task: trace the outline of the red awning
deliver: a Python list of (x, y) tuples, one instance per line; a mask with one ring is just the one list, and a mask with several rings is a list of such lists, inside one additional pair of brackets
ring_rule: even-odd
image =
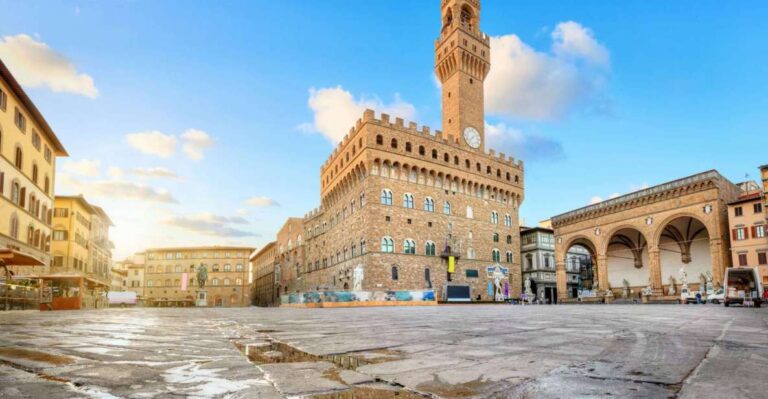
[(44, 266), (45, 264), (40, 260), (30, 255), (19, 252), (18, 251), (6, 248), (2, 248), (0, 251), (0, 265), (13, 266)]

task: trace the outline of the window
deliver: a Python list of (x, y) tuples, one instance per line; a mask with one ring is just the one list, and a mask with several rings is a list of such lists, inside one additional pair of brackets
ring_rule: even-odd
[(762, 213), (762, 204), (758, 203), (755, 203), (753, 206), (754, 213)]
[(214, 264), (212, 267), (212, 271), (215, 272), (219, 272), (220, 270), (220, 268), (218, 264)]
[(404, 242), (404, 253), (407, 254), (415, 254), (415, 248), (416, 246), (414, 240), (410, 239), (406, 239)]
[(467, 249), (467, 259), (471, 260), (475, 259), (475, 250), (471, 247)]
[(26, 132), (26, 118), (17, 107), (15, 110), (14, 121), (16, 125), (22, 132)]
[(425, 154), (425, 147), (423, 146), (419, 146), (419, 155), (424, 156)]
[(235, 281), (235, 285), (240, 286), (242, 285), (243, 280), (241, 278), (237, 278)]
[(219, 279), (215, 277), (212, 280), (212, 285), (214, 286), (218, 286), (219, 284)]
[(412, 194), (408, 193), (407, 193), (403, 195), (403, 207), (406, 208), (410, 208), (410, 209), (414, 208), (414, 199)]
[(0, 90), (0, 110), (5, 111), (7, 110), (7, 94), (2, 90)]
[(44, 157), (46, 161), (50, 164), (52, 160), (52, 152), (48, 145), (45, 145), (44, 148)]
[(443, 205), (443, 213), (447, 215), (450, 215), (451, 213), (451, 206), (450, 202), (446, 201), (445, 201)]
[(468, 278), (477, 278), (479, 277), (479, 273), (478, 270), (474, 269), (466, 269), (465, 272), (465, 276)]
[(513, 253), (511, 251), (507, 251), (506, 254), (506, 262), (509, 263), (513, 263)]
[(738, 254), (739, 267), (740, 266), (747, 266), (747, 254)]
[(467, 218), (472, 219), (473, 217), (473, 208), (469, 206), (468, 206), (466, 210), (466, 216)]
[(494, 224), (498, 224), (499, 218), (498, 219), (498, 214), (496, 211), (492, 211), (491, 216), (491, 223)]
[(365, 203), (365, 193), (363, 192), (364, 193), (360, 193), (360, 208), (364, 207)]
[(746, 238), (746, 228), (741, 227), (741, 228), (734, 229), (733, 233), (734, 235), (734, 239), (738, 241), (747, 239)]
[(449, 154), (448, 153), (444, 153), (444, 162), (449, 162), (450, 158)]
[(454, 163), (455, 165), (459, 165), (459, 158), (458, 156), (454, 156)]
[(241, 264), (237, 264), (236, 267), (236, 272), (242, 272), (244, 269), (243, 265)]
[(229, 286), (231, 284), (231, 280), (228, 278), (224, 278), (223, 283), (224, 286)]
[(508, 214), (505, 214), (504, 222), (505, 226), (510, 227), (512, 226), (512, 216)]
[(378, 145), (382, 145), (383, 143), (383, 137), (381, 135), (377, 135), (376, 138), (376, 144)]
[(394, 251), (393, 239), (389, 237), (383, 237), (381, 241), (381, 252), (388, 253), (393, 253)]
[(742, 207), (735, 207), (734, 210), (735, 216), (741, 216), (743, 215), (743, 211)]
[(526, 255), (526, 268), (529, 270), (533, 268), (533, 258), (531, 254), (527, 254), (529, 255)]
[(230, 264), (225, 264), (223, 268), (223, 271), (226, 272), (231, 272), (232, 267), (231, 266)]
[(434, 212), (434, 201), (432, 198), (428, 197), (424, 199), (424, 210), (430, 212)]
[(391, 206), (392, 204), (392, 192), (387, 189), (383, 189), (381, 193), (381, 203), (384, 205)]
[(360, 243), (360, 255), (365, 254), (366, 250), (366, 242), (365, 240), (361, 240)]
[(67, 233), (69, 233), (65, 230), (54, 230), (53, 233), (53, 240), (58, 241), (63, 241), (67, 240)]
[(753, 227), (753, 237), (756, 238), (763, 238), (766, 236), (765, 233), (765, 225), (758, 225)]
[(32, 171), (32, 180), (35, 185), (39, 184), (38, 183), (38, 168), (36, 164), (33, 164)]
[(412, 146), (410, 142), (407, 142), (405, 146), (406, 153), (407, 152), (412, 152)]
[(493, 242), (499, 242), (499, 235), (498, 233), (494, 233), (493, 236)]
[(507, 235), (506, 239), (506, 243), (508, 244), (512, 244), (512, 237), (511, 235)]
[(41, 139), (39, 133), (35, 130), (33, 128), (32, 132), (32, 136), (31, 138), (33, 146), (39, 151), (41, 150)]
[(16, 205), (20, 204), (21, 198), (19, 182), (14, 182), (12, 185), (11, 199)]
[(764, 265), (768, 264), (768, 257), (766, 252), (758, 252), (758, 264), (760, 265)]
[(433, 159), (437, 159), (438, 158), (438, 154), (437, 150), (432, 150), (432, 157)]
[(391, 141), (391, 148), (396, 149), (398, 148), (398, 143), (396, 139), (394, 137)]
[(427, 241), (425, 245), (425, 255), (430, 256), (435, 256), (436, 254), (436, 247), (434, 242), (428, 241)]
[(180, 265), (176, 265), (174, 268), (174, 272), (179, 273), (182, 271)]
[(392, 280), (398, 280), (398, 269), (396, 266), (392, 266), (391, 269), (391, 276)]
[(19, 169), (22, 169), (23, 165), (23, 153), (21, 148), (20, 147), (16, 147), (15, 154), (15, 158), (14, 162), (15, 166)]
[(492, 252), (492, 261), (497, 263), (500, 262), (500, 251), (497, 249), (493, 249)]

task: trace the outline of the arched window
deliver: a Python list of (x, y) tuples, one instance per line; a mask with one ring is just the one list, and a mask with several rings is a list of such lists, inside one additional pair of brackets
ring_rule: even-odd
[(519, 181), (519, 176), (517, 175), (516, 174), (514, 180), (517, 184)]
[(382, 145), (383, 143), (383, 139), (382, 135), (377, 135), (376, 138), (376, 144), (378, 145)]
[(415, 249), (416, 246), (414, 240), (410, 239), (406, 239), (405, 241), (404, 239), (404, 253), (407, 254), (415, 254), (416, 248)]
[(506, 243), (508, 244), (512, 244), (512, 237), (511, 235), (507, 235), (506, 239)]
[(220, 268), (218, 264), (214, 264), (212, 267), (212, 271), (215, 272), (219, 272)]
[(175, 279), (174, 282), (174, 286), (176, 287), (180, 287), (181, 285), (180, 281), (179, 279)]
[(465, 162), (465, 166), (468, 170), (471, 166), (470, 160), (466, 159)]
[(476, 169), (479, 173), (481, 170), (481, 165), (478, 161), (478, 163), (476, 163)]
[(396, 149), (398, 148), (398, 143), (396, 139), (394, 137), (391, 141), (391, 148)]
[(513, 253), (511, 251), (507, 251), (506, 254), (506, 262), (508, 263), (512, 263), (513, 261)]
[(419, 155), (424, 156), (425, 154), (425, 147), (423, 146), (419, 146)]
[(364, 239), (360, 241), (360, 251), (361, 255), (366, 253), (366, 242)]
[(475, 259), (475, 253), (474, 249), (470, 247), (470, 248), (467, 249), (467, 259), (471, 260)]
[(447, 153), (445, 153), (444, 156), (444, 162), (449, 162), (450, 158), (449, 154)]
[(510, 173), (508, 172), (506, 172), (506, 180), (509, 181), (510, 179)]
[(491, 216), (491, 223), (496, 224), (498, 224), (498, 214), (496, 211), (492, 211)]
[(406, 152), (412, 152), (412, 146), (410, 142), (406, 142), (405, 148)]
[(433, 148), (432, 153), (432, 157), (433, 159), (437, 159), (438, 158), (438, 154), (437, 150), (434, 150)]
[(361, 192), (359, 198), (360, 204), (360, 208), (364, 207), (365, 203), (365, 193), (363, 192)]
[(497, 169), (497, 174), (496, 174), (499, 179), (501, 176), (501, 170), (499, 169)]
[(492, 172), (492, 170), (490, 166), (487, 166), (486, 168), (486, 172), (487, 174), (491, 174)]
[(212, 286), (218, 286), (219, 284), (219, 279), (216, 277), (214, 277), (211, 282)]
[(176, 265), (174, 268), (174, 272), (179, 273), (181, 272), (181, 267), (180, 265)]
[(20, 192), (20, 186), (18, 182), (13, 182), (12, 185), (11, 198), (12, 202), (16, 204), (20, 204), (20, 197), (21, 199)]
[(244, 266), (242, 264), (238, 264), (237, 263), (235, 271), (236, 270), (238, 272), (242, 272), (244, 270)]
[(432, 198), (428, 197), (426, 197), (424, 201), (424, 210), (430, 212), (434, 212), (434, 201)]
[(230, 264), (225, 264), (223, 268), (223, 271), (226, 272), (230, 272), (232, 268)]
[(44, 179), (44, 190), (46, 194), (50, 194), (50, 178), (46, 175)]
[(381, 204), (389, 206), (393, 205), (392, 204), (392, 193), (391, 191), (387, 189), (383, 189), (381, 193)]
[(20, 147), (16, 147), (15, 154), (15, 165), (18, 169), (22, 169), (23, 163), (23, 153), (21, 148)]
[(242, 285), (242, 281), (244, 281), (240, 278), (237, 278), (235, 281), (235, 285), (240, 286)]
[(431, 241), (427, 241), (425, 245), (425, 255), (430, 256), (435, 256), (436, 254), (436, 248), (435, 243)]
[(470, 219), (474, 218), (473, 217), (473, 208), (470, 206), (468, 206), (466, 210), (466, 217)]
[(454, 163), (455, 165), (459, 165), (459, 158), (458, 156), (454, 156)]
[(494, 233), (493, 236), (493, 242), (499, 242), (499, 235), (498, 233)]
[(396, 280), (395, 281), (399, 279), (397, 266), (392, 266), (391, 269), (391, 276), (392, 280)]
[(225, 286), (229, 286), (231, 284), (231, 280), (228, 278), (224, 278), (223, 281), (223, 285)]
[(424, 275), (425, 281), (427, 284), (427, 288), (432, 288), (431, 275), (430, 270), (428, 267), (424, 269)]
[(33, 164), (32, 171), (32, 180), (35, 185), (39, 184), (38, 183), (38, 166), (35, 164)]
[(451, 206), (450, 202), (446, 201), (444, 201), (443, 212), (444, 214), (449, 215), (451, 214)]
[(497, 263), (500, 262), (500, 252), (499, 250), (494, 248), (492, 251), (492, 261)]
[(164, 283), (164, 286), (168, 287), (171, 286), (171, 281), (170, 279), (166, 279)]
[(410, 208), (410, 209), (414, 208), (414, 199), (413, 195), (409, 193), (405, 193), (404, 195), (403, 193), (403, 207), (406, 208)]
[(392, 238), (390, 237), (383, 237), (381, 241), (381, 252), (386, 253), (393, 253), (394, 251), (394, 243)]
[(505, 226), (510, 227), (512, 226), (512, 216), (508, 214), (505, 214)]

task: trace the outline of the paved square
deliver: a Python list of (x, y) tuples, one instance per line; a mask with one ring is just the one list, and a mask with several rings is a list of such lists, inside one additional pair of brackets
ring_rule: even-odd
[(0, 312), (0, 397), (24, 398), (117, 397), (230, 397), (273, 398), (314, 395), (319, 398), (345, 398), (364, 391), (372, 398), (397, 397), (553, 397), (765, 397), (768, 392), (768, 310), (729, 308), (712, 305), (643, 305), (523, 306), (502, 305), (389, 308), (318, 309), (117, 309), (83, 312)]

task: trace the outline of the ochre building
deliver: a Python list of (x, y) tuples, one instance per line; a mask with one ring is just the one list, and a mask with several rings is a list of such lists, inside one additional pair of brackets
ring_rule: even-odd
[(716, 171), (711, 170), (628, 194), (553, 217), (552, 221), (555, 232), (555, 253), (557, 272), (557, 291), (561, 302), (574, 296), (567, 288), (566, 255), (574, 244), (586, 248), (594, 259), (597, 284), (588, 288), (598, 292), (598, 297), (605, 295), (609, 289), (615, 298), (622, 298), (625, 290), (638, 300), (643, 291), (650, 288), (654, 297), (678, 295), (684, 279), (691, 290), (697, 291), (709, 272), (716, 287), (722, 284), (725, 268), (731, 266), (730, 243), (730, 232), (728, 224), (728, 204), (739, 195), (740, 189)]
[(56, 157), (67, 156), (65, 149), (43, 116), (8, 70), (4, 63), (0, 61), (0, 200), (0, 247), (15, 249), (28, 254), (42, 261), (46, 265), (39, 267), (13, 267), (16, 278), (26, 275), (39, 275), (48, 273), (51, 260), (52, 211), (54, 203), (54, 185)]
[(270, 242), (263, 247), (250, 258), (251, 268), (253, 275), (252, 292), (253, 290), (253, 304), (259, 306), (268, 306), (276, 303), (278, 292), (276, 285), (275, 272), (275, 260), (277, 253), (277, 249), (276, 242)]
[(146, 250), (146, 261), (144, 275), (144, 305), (158, 307), (175, 306), (195, 306), (196, 293), (200, 290), (197, 279), (197, 271), (200, 264), (207, 268), (207, 278), (204, 288), (207, 292), (207, 307), (236, 307), (249, 306), (251, 302), (249, 284), (249, 271), (248, 264), (250, 255), (254, 247), (204, 246), (202, 247), (156, 248)]
[(490, 69), (490, 39), (480, 29), (480, 2), (476, 0), (442, 0), (440, 10), (442, 25), (434, 50), (435, 73), (442, 85), (443, 132), (435, 130), (367, 109), (321, 168), (320, 206), (301, 219), (302, 230), (280, 231), (288, 240), (279, 237), (276, 274), (281, 294), (315, 292), (433, 290), (437, 300), (449, 299), (448, 292), (458, 295), (456, 299), (488, 301), (498, 299), (498, 295), (517, 298), (521, 294), (519, 208), (523, 200), (524, 182), (522, 162), (487, 148), (484, 127), (483, 83)]
[(728, 210), (728, 215), (731, 238), (731, 252), (733, 265), (739, 267), (758, 267), (764, 283), (768, 284), (768, 228), (764, 213), (764, 200), (762, 187), (753, 182), (746, 182), (740, 185), (745, 189), (737, 199), (729, 203)]

